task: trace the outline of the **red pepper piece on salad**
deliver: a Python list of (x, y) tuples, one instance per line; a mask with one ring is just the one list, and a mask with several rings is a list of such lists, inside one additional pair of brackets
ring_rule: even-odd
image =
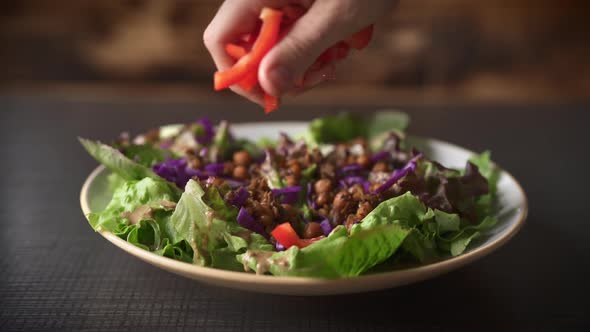
[(285, 223), (278, 225), (270, 234), (282, 245), (287, 249), (294, 245), (299, 246), (301, 239), (292, 227), (289, 222), (285, 222)]
[(277, 241), (287, 249), (292, 246), (296, 246), (300, 248), (304, 248), (319, 240), (324, 238), (324, 236), (308, 239), (301, 239), (292, 227), (289, 222), (284, 222), (286, 223), (281, 224), (274, 229), (271, 234)]

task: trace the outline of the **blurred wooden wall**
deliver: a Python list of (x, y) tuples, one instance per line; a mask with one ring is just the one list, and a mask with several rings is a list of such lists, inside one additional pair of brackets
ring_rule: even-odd
[[(366, 51), (356, 53), (339, 66), (339, 78), (330, 88), (356, 86), (383, 91), (406, 91), (410, 94), (434, 87), (460, 95), (472, 94), (494, 98), (552, 98), (562, 100), (590, 96), (590, 47), (588, 41), (590, 25), (587, 21), (588, 3), (580, 0), (485, 0), (402, 0), (397, 10), (387, 15), (379, 23), (374, 42)], [(212, 0), (181, 0), (171, 1), (149, 0), (57, 0), (51, 1), (11, 0), (0, 2), (0, 82), (2, 87), (26, 89), (27, 85), (60, 83), (81, 84), (94, 83), (107, 84), (186, 84), (209, 87), (214, 69), (211, 59), (202, 44), (202, 32), (221, 2)]]

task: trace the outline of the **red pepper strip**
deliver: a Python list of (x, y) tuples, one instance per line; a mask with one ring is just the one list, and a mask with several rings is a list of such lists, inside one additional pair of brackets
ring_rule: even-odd
[(226, 70), (220, 72), (216, 72), (214, 76), (214, 86), (215, 90), (221, 90), (237, 83), (246, 77), (248, 73), (254, 71), (258, 66), (261, 60), (271, 48), (275, 45), (279, 32), (282, 15), (281, 11), (265, 7), (262, 9), (260, 17), (263, 23), (258, 37), (250, 53), (243, 57), (232, 67)]
[(285, 222), (274, 229), (271, 234), (277, 241), (287, 249), (292, 246), (296, 246), (300, 248), (304, 248), (317, 241), (325, 237), (322, 236), (310, 239), (301, 239), (294, 230), (289, 222)]
[(294, 245), (297, 247), (301, 240), (289, 222), (284, 222), (286, 223), (281, 224), (274, 228), (271, 234), (277, 241), (287, 249)]
[(268, 94), (269, 93), (265, 93), (264, 96), (264, 110), (266, 114), (270, 113), (278, 109), (279, 103), (279, 102), (278, 98)]
[[(253, 89), (258, 83), (257, 70), (251, 72), (242, 80), (238, 84), (243, 90), (249, 91)], [(230, 56), (236, 60), (238, 60), (247, 54), (245, 48), (234, 44), (230, 43), (225, 46), (226, 53)]]
[(372, 24), (359, 31), (354, 34), (346, 41), (350, 47), (355, 49), (360, 50), (368, 46), (372, 38), (374, 27), (373, 23)]
[(244, 47), (235, 44), (229, 43), (225, 45), (225, 49), (226, 53), (235, 60), (238, 60), (247, 54), (247, 53)]
[(258, 68), (253, 71), (248, 73), (246, 77), (239, 82), (238, 83), (239, 86), (243, 89), (247, 91), (249, 91), (253, 89), (258, 83), (258, 78), (257, 74)]

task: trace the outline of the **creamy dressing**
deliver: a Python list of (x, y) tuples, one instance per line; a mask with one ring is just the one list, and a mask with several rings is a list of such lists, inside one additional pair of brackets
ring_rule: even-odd
[[(245, 270), (247, 273), (250, 269), (248, 264), (253, 260), (256, 262), (256, 266), (255, 271), (257, 275), (262, 275), (269, 271), (270, 266), (275, 263), (275, 260), (271, 258), (274, 252), (268, 251), (253, 251), (249, 250), (242, 256), (242, 262)], [(278, 259), (280, 266), (288, 265), (284, 259)]]
[(140, 222), (141, 220), (146, 219), (153, 219), (153, 212), (152, 208), (146, 205), (140, 205), (133, 210), (135, 211), (129, 212), (125, 212), (121, 213), (121, 217), (125, 218), (132, 224), (136, 224)]
[(164, 200), (163, 200), (159, 202), (159, 205), (163, 208), (167, 210), (170, 210), (175, 209), (175, 208), (177, 204), (175, 202)]

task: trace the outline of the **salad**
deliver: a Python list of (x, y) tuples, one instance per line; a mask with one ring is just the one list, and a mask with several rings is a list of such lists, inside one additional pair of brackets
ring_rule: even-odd
[(344, 113), (313, 120), (306, 132), (295, 138), (282, 133), (277, 140), (264, 139), (255, 142), (233, 136), (227, 121), (215, 125), (204, 118), (188, 124), (166, 126), (151, 130), (132, 139), (125, 133), (110, 145), (85, 139), (79, 139), (88, 153), (110, 170), (109, 183), (113, 198), (103, 211), (88, 214), (89, 224), (97, 231), (108, 231), (137, 246), (158, 255), (200, 266), (281, 276), (334, 278), (358, 276), (382, 263), (397, 264), (404, 262), (427, 263), (434, 260), (462, 254), (473, 240), (495, 225), (496, 219), (492, 216), (498, 173), (488, 152), (472, 157), (461, 170), (446, 168), (409, 144), (404, 133), (409, 118), (401, 112), (376, 113), (371, 119)]

